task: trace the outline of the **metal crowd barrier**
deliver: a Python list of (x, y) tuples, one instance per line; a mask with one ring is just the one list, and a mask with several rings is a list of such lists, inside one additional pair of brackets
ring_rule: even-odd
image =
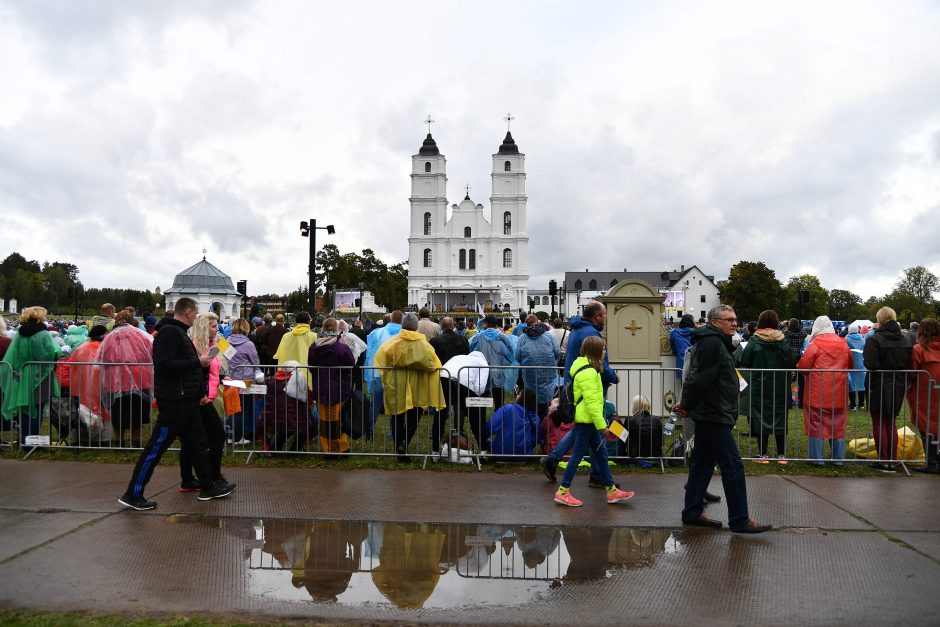
[[(7, 420), (0, 417), (0, 448), (12, 448), (15, 437), (14, 423), (12, 419)], [(12, 366), (5, 362), (0, 361), (0, 381), (8, 380), (12, 382), (14, 373)], [(3, 408), (4, 391), (0, 383), (0, 408)]]
[[(265, 382), (245, 381), (221, 386), (216, 406), (228, 432), (234, 454), (245, 454), (248, 464), (254, 455), (365, 456), (480, 464), (481, 458), (524, 462), (548, 453), (568, 429), (550, 420), (551, 396), (563, 382), (561, 368), (530, 366), (463, 367), (456, 373), (373, 367), (299, 367), (291, 369), (263, 366)], [(918, 460), (905, 459), (914, 448), (940, 457), (937, 420), (940, 413), (940, 389), (925, 371), (765, 370), (739, 369), (745, 386), (740, 397), (740, 417), (734, 431), (742, 458), (760, 463), (799, 461), (818, 464), (860, 462), (901, 463), (905, 471)], [(153, 379), (150, 363), (29, 362), (13, 377), (31, 384), (30, 400), (1, 425), (0, 437), (7, 447), (18, 441), (27, 456), (37, 447), (54, 446), (81, 449), (140, 450), (157, 415), (148, 385)], [(694, 434), (691, 420), (670, 420), (669, 409), (681, 398), (682, 384), (678, 369), (652, 368), (617, 368), (618, 383), (606, 381), (607, 421), (616, 419), (627, 429), (628, 437), (606, 441), (608, 456), (616, 465), (684, 465)], [(928, 416), (919, 416), (907, 399), (921, 399)], [(293, 379), (295, 394), (288, 393)]]

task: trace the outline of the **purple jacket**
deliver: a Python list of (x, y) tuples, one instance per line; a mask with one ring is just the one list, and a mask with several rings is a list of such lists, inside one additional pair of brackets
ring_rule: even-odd
[(238, 352), (228, 361), (229, 375), (232, 379), (241, 380), (254, 380), (254, 369), (260, 362), (256, 348), (253, 342), (246, 335), (232, 333), (228, 338), (229, 342)]
[(349, 398), (352, 376), (351, 368), (355, 363), (351, 350), (347, 344), (337, 338), (337, 341), (326, 343), (315, 343), (310, 346), (308, 353), (308, 364), (311, 368), (311, 378), (312, 388), (310, 394), (310, 398), (324, 405), (333, 405), (345, 402)]

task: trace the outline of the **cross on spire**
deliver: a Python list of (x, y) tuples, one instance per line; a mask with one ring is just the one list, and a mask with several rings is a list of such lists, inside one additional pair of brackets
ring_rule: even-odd
[(471, 184), (470, 186), (469, 182), (465, 185), (466, 197), (469, 198), (469, 193), (471, 189)]
[(204, 261), (206, 260), (206, 256), (207, 250), (204, 244), (204, 248), (202, 250), (203, 255), (203, 259)]
[(510, 126), (512, 121), (516, 119), (517, 118), (513, 117), (511, 113), (507, 113), (507, 115), (502, 119), (507, 122), (507, 132), (511, 131), (510, 130)]
[(430, 135), (431, 131), (431, 125), (436, 122), (432, 118), (430, 114), (429, 114), (425, 120), (423, 121), (428, 127), (428, 132)]

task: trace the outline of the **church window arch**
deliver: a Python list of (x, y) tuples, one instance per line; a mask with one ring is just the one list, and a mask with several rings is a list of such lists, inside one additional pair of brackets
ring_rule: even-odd
[(610, 287), (613, 288), (618, 282), (619, 281), (615, 278), (613, 279), (612, 279), (610, 283)]
[(470, 248), (469, 251), (469, 270), (476, 270), (476, 253), (475, 249)]
[(431, 235), (431, 215), (429, 212), (425, 212), (424, 217), (424, 235)]
[(503, 268), (512, 268), (512, 249), (506, 248), (503, 252)]
[(432, 254), (431, 249), (427, 248), (428, 249), (424, 249), (423, 260), (423, 265), (427, 268), (431, 267), (432, 263)]
[(504, 222), (504, 234), (511, 234), (512, 222), (512, 217), (511, 212), (506, 211), (508, 212), (504, 212), (503, 220)]
[(466, 226), (465, 228), (464, 226), (464, 237), (466, 238), (470, 238), (471, 236), (472, 231), (470, 226)]
[(424, 171), (427, 173), (430, 173), (431, 171), (431, 164), (430, 162), (426, 162), (424, 167)]
[(597, 288), (597, 283), (595, 279), (591, 279), (589, 283), (589, 289), (592, 290), (596, 290)]
[(511, 162), (509, 161), (505, 161), (504, 166), (504, 171), (506, 172), (510, 172), (511, 170)]
[(467, 253), (466, 249), (459, 249), (459, 269), (463, 270), (466, 269), (466, 257)]
[(575, 282), (574, 286), (576, 290), (582, 290), (582, 284), (583, 286), (581, 279), (577, 279)]

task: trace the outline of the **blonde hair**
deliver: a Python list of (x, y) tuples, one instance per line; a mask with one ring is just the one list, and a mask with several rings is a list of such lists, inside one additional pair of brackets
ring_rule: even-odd
[(27, 307), (22, 311), (19, 318), (19, 323), (24, 324), (30, 322), (35, 322), (40, 323), (45, 321), (48, 311), (43, 307), (39, 306)]
[(581, 345), (580, 354), (588, 359), (588, 360), (597, 372), (603, 372), (603, 362), (604, 352), (606, 345), (603, 339), (598, 336), (590, 336), (585, 338)]
[(251, 330), (251, 326), (247, 320), (242, 318), (239, 318), (233, 323), (232, 328), (232, 334), (238, 334), (247, 335)]
[(645, 395), (639, 394), (632, 397), (630, 412), (633, 416), (639, 415), (645, 411), (647, 413), (651, 412), (651, 404), (649, 399)]
[(198, 314), (189, 331), (189, 335), (195, 346), (198, 354), (204, 354), (209, 348), (209, 335), (210, 327), (218, 324), (218, 316), (211, 312)]
[(886, 306), (879, 309), (876, 314), (876, 320), (879, 325), (891, 320), (896, 321), (897, 317), (896, 311), (891, 308)]

